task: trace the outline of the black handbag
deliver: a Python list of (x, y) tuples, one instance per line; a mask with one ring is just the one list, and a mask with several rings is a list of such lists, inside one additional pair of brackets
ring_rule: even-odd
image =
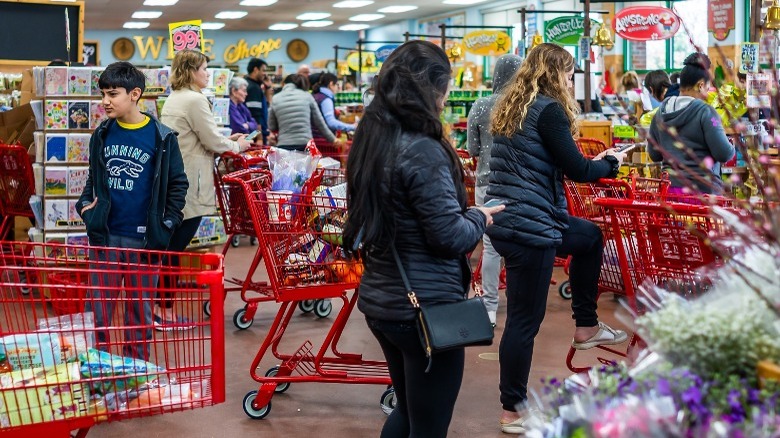
[(420, 335), (420, 339), (428, 360), (426, 373), (430, 370), (432, 363), (432, 354), (451, 349), (470, 346), (481, 346), (492, 345), (494, 334), (494, 330), (487, 313), (482, 297), (481, 291), (477, 290), (477, 294), (474, 298), (448, 303), (420, 305), (415, 293), (412, 289), (394, 244), (392, 244), (392, 251), (406, 289), (408, 297), (413, 307), (417, 309), (418, 330)]

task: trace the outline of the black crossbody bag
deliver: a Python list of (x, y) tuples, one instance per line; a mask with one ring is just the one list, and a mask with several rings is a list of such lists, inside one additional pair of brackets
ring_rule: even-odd
[(456, 348), (471, 346), (485, 346), (493, 344), (494, 331), (489, 319), (480, 291), (472, 298), (450, 303), (421, 305), (418, 301), (415, 293), (412, 289), (394, 244), (392, 244), (392, 251), (406, 289), (408, 297), (412, 305), (417, 311), (418, 328), (420, 339), (428, 360), (428, 364), (425, 373), (429, 372), (432, 365), (432, 354)]

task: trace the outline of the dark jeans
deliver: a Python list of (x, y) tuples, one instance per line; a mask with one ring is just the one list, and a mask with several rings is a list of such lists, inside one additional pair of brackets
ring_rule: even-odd
[[(138, 274), (139, 268), (148, 272), (152, 265), (145, 255), (112, 248), (125, 248), (141, 249), (144, 245), (144, 240), (112, 235), (109, 235), (108, 246), (113, 247), (106, 250), (96, 246), (89, 249), (90, 269), (90, 286), (85, 311), (94, 313), (97, 338), (100, 349), (108, 351), (111, 344), (117, 345), (121, 342), (123, 355), (148, 361), (150, 357), (152, 315), (150, 290), (158, 281), (158, 275)], [(110, 327), (117, 301), (125, 303), (124, 318), (124, 335), (122, 341), (115, 338), (112, 342), (109, 330), (99, 328)], [(119, 298), (124, 284), (125, 298)]]
[(386, 421), (380, 436), (382, 438), (429, 438), (446, 437), (463, 376), (465, 356), (463, 348), (456, 349), (434, 354), (431, 370), (425, 373), (428, 361), (421, 344), (415, 322), (382, 321), (366, 318), (369, 327), (379, 342), (387, 361), (390, 375), (396, 393), (396, 407)]
[(572, 308), (577, 327), (592, 327), (598, 324), (597, 311), (598, 280), (601, 268), (603, 247), (601, 230), (589, 221), (570, 216), (568, 230), (563, 234), (561, 247), (555, 248), (539, 248), (524, 246), (516, 242), (492, 239), (493, 247), (505, 258), (506, 274), (507, 318), (499, 349), (501, 403), (506, 411), (515, 411), (517, 405), (527, 400), (527, 387), (531, 364), (535, 337), (545, 316), (547, 299), (555, 256), (572, 255), (569, 278), (572, 292)]
[[(181, 252), (185, 250), (196, 233), (201, 222), (202, 216), (198, 216), (183, 221), (181, 225), (175, 230), (171, 238), (168, 250), (170, 251)], [(166, 308), (172, 308), (174, 303), (171, 299), (172, 293), (163, 292), (158, 294), (162, 306)], [(179, 256), (171, 256), (169, 261), (163, 261), (164, 265), (169, 263), (169, 266), (179, 266)], [(177, 285), (170, 284), (172, 277), (167, 275), (163, 277), (163, 287), (167, 289), (173, 287)]]

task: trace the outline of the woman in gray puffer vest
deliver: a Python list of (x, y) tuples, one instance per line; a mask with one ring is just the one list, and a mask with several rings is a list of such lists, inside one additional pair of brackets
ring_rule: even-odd
[[(483, 206), (488, 183), (488, 178), (490, 154), (493, 138), (489, 130), (490, 114), (501, 90), (511, 79), (520, 66), (523, 59), (516, 55), (508, 54), (500, 57), (496, 62), (493, 78), (493, 95), (478, 99), (473, 106), (468, 117), (468, 127), (467, 134), (469, 155), (478, 157), (476, 176), (475, 199), (477, 206)], [(501, 257), (492, 246), (489, 236), (485, 235), (483, 239), (483, 249), (481, 269), (482, 288), (484, 293), (483, 297), (491, 323), (495, 324), (498, 305), (498, 289)]]
[(311, 126), (315, 125), (327, 140), (337, 146), (341, 146), (340, 142), (329, 129), (323, 117), (315, 100), (308, 91), (308, 80), (303, 76), (295, 74), (287, 76), (284, 80), (285, 84), (279, 94), (275, 96), (269, 114), (269, 130), (278, 131), (277, 142), (277, 147), (289, 150), (304, 150), (307, 144), (313, 137)]

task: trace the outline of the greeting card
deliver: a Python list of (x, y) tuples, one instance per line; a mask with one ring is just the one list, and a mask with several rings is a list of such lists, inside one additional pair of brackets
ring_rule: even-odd
[(68, 95), (89, 95), (91, 91), (91, 69), (83, 67), (72, 67), (68, 69)]
[(88, 176), (89, 176), (89, 167), (72, 167), (68, 169), (68, 178), (67, 183), (68, 191), (68, 195), (73, 196), (80, 196), (85, 188)]
[(166, 94), (170, 94), (170, 81), (169, 83), (170, 71), (167, 69), (160, 69), (157, 73), (157, 82), (158, 86), (164, 89)]
[(96, 129), (102, 122), (108, 118), (106, 113), (105, 108), (100, 101), (90, 101), (90, 120), (89, 129)]
[(68, 129), (68, 101), (64, 100), (47, 100), (44, 109), (45, 113), (44, 120), (45, 128), (48, 130), (63, 130)]
[(66, 154), (67, 134), (46, 134), (45, 160), (48, 162), (62, 162), (66, 161)]
[(91, 71), (91, 95), (96, 96), (101, 96), (101, 91), (99, 85), (99, 79), (102, 73), (103, 73), (103, 69), (96, 69), (92, 68)]
[(78, 199), (72, 199), (68, 201), (68, 225), (71, 227), (83, 227), (84, 223), (82, 219), (77, 210), (78, 206)]
[(140, 99), (138, 103), (138, 107), (140, 111), (150, 114), (153, 118), (158, 119), (158, 115), (156, 99)]
[(67, 185), (68, 169), (65, 167), (47, 167), (45, 171), (44, 180), (44, 194), (49, 195), (67, 195)]
[(53, 229), (68, 229), (68, 199), (46, 199), (44, 205), (44, 228), (48, 230)]
[(45, 70), (45, 91), (47, 96), (63, 96), (67, 94), (68, 88), (68, 67), (47, 67)]
[(70, 101), (68, 104), (68, 125), (69, 129), (89, 129), (90, 113), (89, 115), (90, 107), (90, 101)]
[(74, 133), (68, 134), (67, 143), (67, 153), (66, 157), (68, 162), (89, 162), (89, 150), (90, 134)]

